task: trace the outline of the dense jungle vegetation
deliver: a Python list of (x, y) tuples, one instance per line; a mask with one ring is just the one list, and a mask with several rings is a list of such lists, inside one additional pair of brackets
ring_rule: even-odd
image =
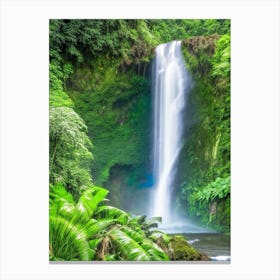
[(203, 20), (67, 20), (51, 19), (49, 27), (50, 56), (49, 73), (49, 123), (50, 239), (49, 250), (50, 260), (161, 260), (204, 260), (208, 258), (194, 249), (180, 236), (170, 236), (157, 229), (161, 217), (148, 218), (144, 215), (150, 191), (151, 161), (151, 65), (156, 45), (174, 40), (182, 40), (182, 50), (186, 65), (193, 77), (194, 85), (189, 97), (188, 108), (185, 117), (185, 139), (180, 159), (178, 183), (173, 192), (176, 209), (184, 215), (190, 216), (202, 225), (224, 232), (229, 232), (230, 228), (230, 20)]

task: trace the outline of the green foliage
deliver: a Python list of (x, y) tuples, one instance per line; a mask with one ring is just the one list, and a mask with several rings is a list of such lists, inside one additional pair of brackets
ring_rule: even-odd
[(217, 230), (222, 231), (229, 231), (230, 221), (230, 176), (224, 178), (218, 178), (214, 181), (210, 183), (205, 186), (188, 186), (184, 188), (182, 194), (188, 202), (189, 207), (189, 211), (194, 217), (198, 218), (203, 224), (208, 226), (213, 227)]
[(115, 246), (116, 253), (119, 252), (128, 260), (147, 261), (164, 261), (169, 260), (169, 258), (162, 248), (161, 248), (154, 242), (149, 238), (146, 232), (136, 227), (136, 228), (132, 227), (130, 223), (125, 226), (123, 226), (118, 229), (115, 229), (109, 233), (110, 238)]
[(105, 198), (108, 193), (106, 189), (94, 186), (87, 188), (80, 197), (76, 204), (71, 194), (66, 191), (61, 185), (50, 186), (50, 260), (132, 260), (136, 261), (143, 260), (169, 260), (168, 255), (156, 244), (149, 237), (145, 218), (133, 218), (127, 213), (114, 207), (104, 205)]
[(213, 69), (212, 74), (214, 76), (229, 78), (230, 76), (230, 34), (226, 34), (223, 36), (218, 40), (216, 45), (217, 47), (215, 54), (212, 60)]
[(49, 102), (50, 106), (58, 107), (62, 106), (67, 107), (73, 107), (74, 105), (72, 101), (64, 89), (64, 84), (65, 82), (69, 77), (72, 73), (73, 69), (70, 63), (67, 63), (63, 65), (62, 59), (58, 52), (54, 51), (51, 51), (50, 54), (51, 58), (49, 66)]
[(206, 186), (202, 188), (198, 188), (198, 191), (194, 194), (192, 199), (196, 201), (202, 201), (211, 202), (215, 200), (218, 200), (226, 198), (229, 195), (230, 191), (230, 176), (226, 178), (218, 178), (214, 181), (210, 183)]
[(160, 42), (169, 42), (173, 40), (181, 40), (195, 36), (205, 36), (215, 34), (223, 35), (224, 34), (229, 33), (230, 25), (230, 21), (226, 20), (206, 19), (171, 19), (167, 20), (149, 20), (149, 25), (151, 29), (153, 34), (158, 37)]
[(144, 60), (151, 55), (152, 48), (161, 43), (175, 40), (188, 38), (194, 36), (216, 34), (225, 34), (229, 32), (230, 24), (230, 20), (218, 20), (212, 19), (200, 20), (166, 19), (168, 20), (151, 19), (147, 20), (143, 19), (133, 20), (118, 19), (96, 20), (66, 20), (50, 19), (50, 43), (51, 49), (63, 55), (74, 63), (82, 63), (86, 62), (85, 58), (90, 59), (109, 53), (111, 57), (120, 57), (127, 62), (136, 61), (132, 58), (138, 59), (142, 57)]
[[(190, 216), (198, 219), (203, 225), (208, 226), (220, 231), (228, 231), (230, 224), (229, 216), (230, 170), (230, 35), (226, 34), (222, 36), (215, 35), (194, 37), (183, 41), (183, 52), (188, 69), (193, 75), (195, 84), (189, 98), (189, 102), (196, 110), (195, 114), (189, 117), (193, 123), (188, 132), (189, 138), (187, 138), (183, 149), (184, 157), (182, 157), (181, 174), (181, 179), (182, 183), (177, 201), (182, 209), (188, 212)], [(210, 204), (215, 200), (215, 204)]]
[(151, 260), (150, 256), (149, 255), (144, 249), (141, 245), (140, 247), (138, 243), (124, 232), (116, 229), (116, 230), (111, 231), (110, 236), (112, 240), (112, 241), (116, 246), (118, 250), (119, 251), (124, 255), (126, 259), (131, 260), (142, 261), (146, 261)]
[(91, 143), (87, 135), (87, 128), (82, 120), (77, 113), (74, 112), (72, 108), (62, 107), (50, 107), (49, 124), (49, 138), (50, 144), (49, 149), (50, 183), (53, 184), (59, 183), (67, 186), (67, 188), (76, 198), (80, 193), (80, 189), (91, 182), (91, 177), (89, 171), (89, 164), (92, 159), (92, 154), (88, 151), (91, 147)]
[(107, 195), (108, 194), (108, 190), (99, 187), (95, 187), (95, 188), (85, 190), (80, 197), (77, 206), (81, 211), (86, 212), (88, 217), (91, 217), (96, 210), (99, 203), (101, 203)]
[(126, 224), (129, 218), (129, 216), (126, 212), (122, 210), (112, 206), (105, 205), (101, 207), (99, 207), (99, 208), (95, 215), (100, 218), (105, 218), (105, 217), (113, 219), (116, 218), (123, 224)]
[(50, 216), (50, 232), (49, 237), (51, 241), (50, 244), (50, 260), (90, 260), (93, 254), (86, 239), (90, 236), (90, 230), (84, 227), (74, 224), (62, 217)]
[[(60, 185), (55, 186), (51, 186), (50, 191), (50, 232), (49, 236), (50, 244), (50, 254), (52, 260), (60, 259), (67, 260), (89, 260), (93, 258), (93, 251), (90, 247), (88, 241), (92, 236), (94, 234), (96, 221), (92, 219), (85, 210), (90, 205), (94, 206), (97, 202), (93, 196), (90, 199), (96, 203), (91, 204), (87, 203), (89, 201), (80, 200), (76, 206), (70, 194)], [(92, 187), (85, 192), (89, 193), (89, 192), (98, 194), (101, 189)], [(97, 201), (100, 201), (99, 197)]]
[[(156, 44), (151, 33), (149, 31), (145, 20), (125, 20), (121, 19), (113, 20), (110, 19), (106, 20), (62, 20), (52, 19), (50, 22), (50, 44), (52, 49), (62, 54), (74, 63), (85, 63), (86, 61), (85, 56), (87, 59), (93, 59), (99, 55), (103, 55), (109, 52), (111, 57), (121, 57), (124, 59), (128, 59), (129, 55), (133, 55), (132, 48), (140, 44), (142, 46), (142, 50), (150, 49), (151, 44)], [(150, 55), (148, 52), (143, 52), (146, 53)]]

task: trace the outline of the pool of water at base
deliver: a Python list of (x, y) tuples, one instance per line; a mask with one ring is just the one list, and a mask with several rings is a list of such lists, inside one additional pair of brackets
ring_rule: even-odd
[(205, 253), (211, 260), (216, 261), (229, 261), (231, 260), (230, 253), (230, 235), (221, 234), (217, 233), (183, 233), (179, 234), (182, 235), (186, 238), (190, 245), (199, 251)]

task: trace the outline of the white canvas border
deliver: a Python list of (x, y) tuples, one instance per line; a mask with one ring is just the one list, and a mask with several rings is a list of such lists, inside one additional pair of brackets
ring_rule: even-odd
[[(8, 0), (1, 2), (1, 190), (0, 218), (1, 224), (0, 279), (102, 279), (162, 279), (280, 279), (279, 262), (279, 107), (279, 2), (270, 0), (256, 1), (134, 1), (21, 1)], [(232, 22), (232, 201), (232, 260), (230, 265), (183, 264), (165, 265), (126, 265), (97, 265), (50, 265), (48, 261), (48, 101), (48, 18), (230, 18)]]

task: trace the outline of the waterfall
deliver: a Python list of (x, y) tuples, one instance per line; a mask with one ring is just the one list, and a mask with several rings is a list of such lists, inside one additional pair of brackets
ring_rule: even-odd
[(183, 128), (183, 113), (187, 100), (187, 95), (191, 82), (190, 76), (186, 70), (183, 57), (181, 53), (181, 41), (173, 41), (169, 43), (159, 45), (156, 49), (156, 55), (153, 67), (153, 99), (154, 121), (153, 129), (154, 129), (153, 138), (153, 163), (154, 185), (155, 191), (151, 207), (151, 216), (161, 216), (163, 220), (163, 224), (167, 224), (171, 222), (172, 218), (171, 203), (171, 194), (176, 176), (176, 169), (182, 144)]

